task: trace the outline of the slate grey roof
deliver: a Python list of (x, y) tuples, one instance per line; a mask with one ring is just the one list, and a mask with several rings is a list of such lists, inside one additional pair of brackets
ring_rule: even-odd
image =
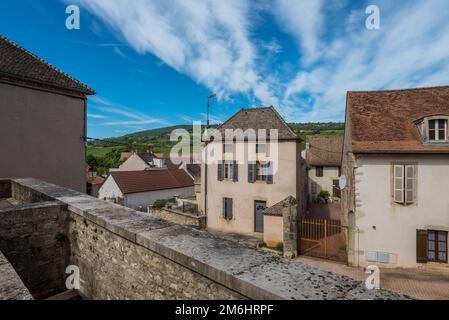
[(287, 124), (273, 106), (269, 107), (251, 108), (243, 108), (221, 125), (216, 128), (219, 130), (224, 138), (226, 128), (227, 129), (241, 129), (244, 131), (251, 129), (257, 130), (262, 129), (266, 129), (268, 134), (270, 129), (278, 129), (278, 136), (279, 140), (298, 140), (300, 139)]
[(86, 95), (94, 95), (95, 91), (69, 75), (63, 72), (37, 56), (0, 34), (0, 80), (33, 84), (35, 86), (46, 88), (62, 90), (62, 91)]
[(282, 216), (282, 209), (297, 204), (297, 202), (296, 198), (292, 196), (288, 196), (288, 197), (281, 201), (270, 207), (265, 209), (264, 213), (265, 215), (276, 216)]

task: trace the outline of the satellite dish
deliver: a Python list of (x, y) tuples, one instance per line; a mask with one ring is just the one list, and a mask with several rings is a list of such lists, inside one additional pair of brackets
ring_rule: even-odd
[(346, 187), (347, 181), (347, 179), (345, 175), (342, 175), (339, 179), (339, 186), (340, 190), (342, 190)]

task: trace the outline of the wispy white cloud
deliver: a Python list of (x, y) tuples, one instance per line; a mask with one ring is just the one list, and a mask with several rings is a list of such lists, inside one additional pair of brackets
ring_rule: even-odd
[[(276, 105), (288, 121), (343, 120), (346, 90), (385, 89), (448, 84), (449, 62), (449, 14), (446, 0), (411, 1), (405, 2), (382, 0), (375, 1), (381, 8), (381, 30), (368, 31), (365, 27), (365, 9), (369, 1), (351, 3), (345, 0), (330, 3), (323, 0), (279, 0), (261, 5), (261, 1), (233, 0), (154, 0), (150, 1), (140, 0), (129, 1), (113, 0), (70, 0), (81, 5), (99, 18), (116, 33), (118, 43), (124, 43), (141, 54), (149, 53), (159, 58), (161, 62), (186, 75), (232, 102), (235, 96), (244, 95), (255, 105)], [(278, 27), (290, 35), (297, 47), (297, 58), (286, 72), (279, 66), (270, 65), (266, 53), (274, 55), (282, 53), (284, 45), (273, 38), (271, 42), (263, 41), (254, 35), (258, 26), (255, 17), (260, 10), (268, 12), (277, 21)], [(136, 113), (125, 108), (108, 105), (109, 113), (125, 117), (124, 121), (153, 121), (152, 117)], [(224, 119), (213, 119), (220, 123)]]
[(251, 95), (263, 102), (277, 102), (272, 84), (266, 82), (258, 65), (259, 55), (250, 38), (251, 32), (251, 24), (253, 13), (250, 1), (234, 0), (207, 0), (201, 1), (167, 0), (155, 0), (151, 1), (137, 0), (132, 1), (110, 0), (74, 0), (102, 20), (121, 38), (140, 54), (150, 53), (156, 56), (162, 61), (176, 70), (189, 76), (196, 81), (219, 93), (220, 97), (227, 97), (235, 93)]
[(108, 117), (104, 115), (90, 113), (89, 112), (87, 116), (88, 118), (97, 119), (107, 119)]
[[(131, 128), (138, 126), (151, 124), (170, 125), (172, 124), (162, 119), (149, 116), (132, 108), (116, 103), (112, 102), (107, 99), (103, 97), (98, 96), (94, 96), (89, 99), (93, 102), (90, 106), (96, 110), (108, 114), (112, 116), (120, 116), (120, 118), (104, 122), (100, 125), (111, 126), (125, 126)], [(99, 120), (101, 116), (104, 119), (109, 118), (108, 116), (95, 114), (94, 118), (96, 115)]]
[(323, 12), (324, 0), (276, 0), (274, 8), (274, 14), (277, 19), (280, 26), (296, 38), (299, 46), (302, 50), (302, 59), (307, 64), (316, 60), (321, 55), (322, 45), (320, 39), (324, 30), (325, 21), (325, 17)]
[[(421, 86), (445, 85), (449, 83), (447, 76), (449, 72), (449, 11), (445, 0), (430, 0), (412, 2), (406, 4), (402, 2), (380, 1), (382, 25), (380, 30), (368, 31), (364, 25), (366, 16), (363, 11), (353, 11), (346, 16), (345, 29), (339, 34), (326, 40), (322, 39), (315, 47), (323, 48), (323, 52), (317, 60), (316, 68), (299, 70), (286, 87), (283, 102), (286, 106), (302, 106), (306, 111), (295, 118), (303, 121), (343, 119), (346, 92), (350, 90), (369, 90), (403, 88)], [(298, 41), (302, 41), (302, 35), (297, 35)], [(309, 101), (303, 101), (304, 96), (308, 97)]]

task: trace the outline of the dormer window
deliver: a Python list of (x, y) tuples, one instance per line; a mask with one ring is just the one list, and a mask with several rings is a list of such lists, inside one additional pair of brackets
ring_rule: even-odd
[(448, 127), (448, 121), (445, 119), (433, 119), (428, 121), (428, 129), (429, 135), (428, 135), (430, 143), (431, 142), (444, 142), (448, 140), (448, 135), (447, 131)]

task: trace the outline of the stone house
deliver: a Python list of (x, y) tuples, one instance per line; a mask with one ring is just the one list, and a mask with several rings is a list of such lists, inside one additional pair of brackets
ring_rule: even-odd
[(342, 169), (343, 174), (347, 176), (347, 187), (343, 190), (342, 207), (343, 224), (349, 226), (348, 239), (348, 259), (350, 264), (363, 266), (374, 264), (384, 267), (448, 267), (449, 192), (449, 87), (435, 87), (385, 91), (361, 92), (347, 92), (346, 123)]
[(343, 142), (343, 135), (330, 136), (315, 135), (306, 137), (306, 150), (303, 151), (306, 160), (308, 172), (308, 184), (309, 202), (316, 200), (321, 191), (328, 191), (331, 196), (340, 198), (341, 196), (339, 185), (339, 178), (341, 174), (341, 165)]
[[(302, 213), (305, 194), (305, 188), (303, 184), (305, 172), (300, 153), (300, 140), (273, 107), (242, 109), (221, 125), (210, 133), (215, 140), (207, 141), (203, 149), (205, 161), (201, 168), (201, 191), (203, 203), (202, 209), (207, 216), (207, 229), (230, 233), (270, 235), (275, 238), (265, 240), (273, 244), (282, 242), (282, 223), (268, 223), (264, 213), (265, 209), (274, 205), (290, 197), (298, 198), (298, 214)], [(274, 143), (270, 130), (277, 131), (278, 143)], [(240, 131), (240, 136), (228, 136)], [(207, 160), (212, 155), (216, 158), (212, 161)], [(264, 141), (263, 134), (268, 136)]]
[(182, 169), (166, 169), (164, 170), (124, 171), (115, 171), (110, 173), (106, 180), (100, 188), (98, 197), (101, 199), (111, 201), (122, 204), (127, 207), (138, 209), (153, 205), (156, 200), (164, 200), (176, 197), (191, 197), (195, 196), (193, 179)]
[(33, 177), (82, 192), (86, 191), (85, 161), (86, 123), (87, 96), (95, 94), (94, 90), (48, 63), (0, 34), (0, 149), (2, 150), (0, 158), (0, 177)]

